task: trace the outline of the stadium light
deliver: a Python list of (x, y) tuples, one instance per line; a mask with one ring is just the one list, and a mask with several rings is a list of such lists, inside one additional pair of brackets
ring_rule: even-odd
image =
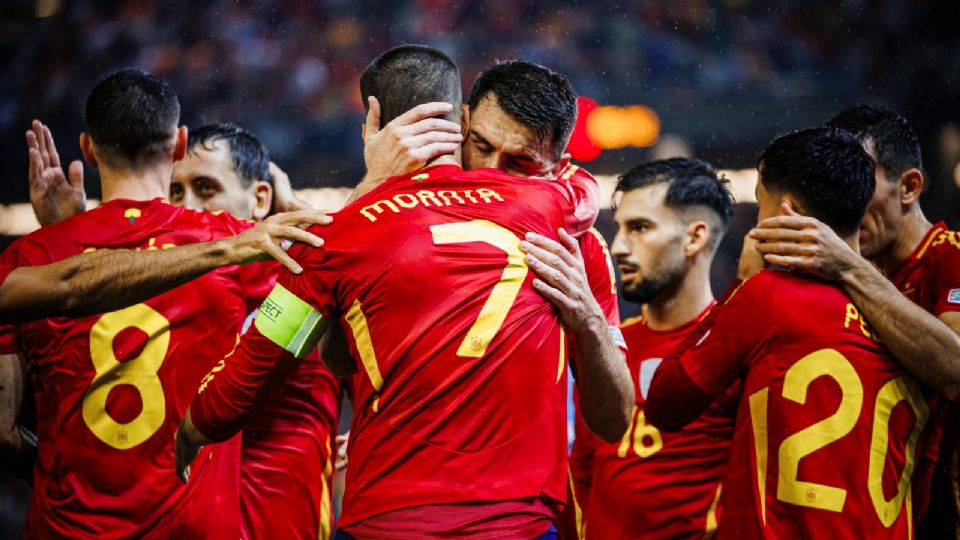
[(654, 110), (644, 105), (614, 106), (601, 106), (592, 98), (581, 96), (578, 100), (578, 118), (567, 149), (575, 160), (583, 162), (595, 160), (606, 149), (617, 149), (627, 147), (648, 147), (657, 142), (660, 132), (660, 119)]

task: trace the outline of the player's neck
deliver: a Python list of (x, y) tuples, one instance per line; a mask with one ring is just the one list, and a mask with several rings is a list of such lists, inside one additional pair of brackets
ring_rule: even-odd
[(890, 275), (898, 270), (903, 264), (916, 250), (932, 226), (931, 222), (927, 219), (918, 205), (914, 205), (902, 222), (897, 238), (888, 249), (874, 257), (871, 262), (886, 275)]
[(648, 303), (643, 307), (647, 326), (653, 330), (660, 331), (668, 331), (688, 323), (700, 315), (714, 300), (709, 279), (709, 265), (705, 268), (691, 269), (675, 293), (665, 300)]
[(143, 201), (168, 197), (169, 193), (172, 167), (158, 166), (140, 170), (100, 168), (101, 182), (104, 202), (116, 199), (143, 200)]
[(429, 162), (424, 166), (427, 167), (441, 165), (453, 165), (462, 168), (462, 163), (460, 150), (458, 150), (454, 153), (440, 156)]

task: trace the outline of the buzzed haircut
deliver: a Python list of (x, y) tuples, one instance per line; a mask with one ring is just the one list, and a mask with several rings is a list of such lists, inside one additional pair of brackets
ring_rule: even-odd
[(496, 98), (500, 108), (517, 121), (531, 129), (542, 140), (546, 140), (558, 156), (565, 150), (576, 121), (577, 113), (577, 94), (569, 80), (564, 76), (543, 66), (522, 60), (507, 60), (496, 64), (479, 75), (470, 92), (468, 100), (470, 110), (474, 111), (482, 100), (491, 95)]
[(863, 143), (869, 140), (873, 142), (878, 164), (884, 168), (888, 180), (896, 182), (904, 172), (912, 168), (921, 169), (922, 165), (920, 144), (917, 135), (907, 120), (891, 109), (878, 106), (860, 105), (845, 109), (828, 121), (827, 126), (845, 130), (853, 134)]
[(244, 188), (249, 188), (254, 182), (261, 181), (273, 184), (269, 169), (270, 158), (268, 150), (254, 134), (247, 130), (231, 123), (218, 123), (216, 124), (207, 124), (189, 132), (188, 151), (194, 151), (198, 146), (210, 151), (215, 150), (215, 143), (222, 140), (226, 143), (233, 162), (234, 169), (240, 178)]
[(177, 130), (180, 114), (180, 105), (175, 91), (165, 82), (151, 73), (139, 69), (125, 68), (107, 75), (93, 88), (86, 102), (85, 115), (87, 129), (97, 147), (99, 157), (114, 166), (132, 168), (149, 165), (166, 155), (170, 150), (172, 139)]
[(641, 163), (626, 173), (619, 177), (615, 191), (623, 193), (660, 184), (667, 184), (667, 192), (664, 201), (665, 205), (681, 213), (689, 214), (706, 210), (713, 216), (710, 243), (711, 248), (716, 247), (729, 226), (733, 214), (734, 198), (730, 189), (728, 180), (721, 178), (711, 164), (698, 159), (678, 157)]
[(876, 183), (874, 177), (874, 163), (854, 134), (830, 126), (796, 131), (776, 138), (757, 160), (760, 181), (768, 192), (794, 196), (807, 214), (825, 223), (842, 236), (851, 235), (858, 230), (868, 204), (872, 198)]
[(368, 98), (372, 95), (379, 101), (381, 110), (381, 127), (400, 115), (418, 105), (431, 102), (448, 102), (454, 106), (453, 111), (444, 117), (455, 121), (459, 119), (462, 90), (458, 68), (451, 58), (439, 50), (423, 45), (401, 45), (381, 54), (366, 67), (360, 79), (360, 88), (365, 108), (369, 108)]

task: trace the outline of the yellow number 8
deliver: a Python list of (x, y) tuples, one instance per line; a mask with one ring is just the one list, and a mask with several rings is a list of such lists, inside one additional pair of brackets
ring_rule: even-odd
[[(85, 423), (98, 438), (109, 446), (122, 450), (133, 448), (150, 438), (162, 425), (165, 417), (165, 398), (161, 382), (157, 374), (166, 355), (170, 342), (169, 322), (163, 315), (145, 304), (138, 304), (125, 309), (105, 314), (92, 327), (90, 335), (90, 353), (96, 374), (83, 399), (82, 412)], [(123, 384), (135, 387), (141, 397), (142, 407), (140, 413), (129, 422), (121, 423), (113, 419), (106, 410), (107, 397), (112, 389)], [(147, 334), (148, 338), (142, 352), (135, 358), (122, 362), (118, 361), (114, 353), (113, 340), (123, 330), (132, 327), (138, 328)]]

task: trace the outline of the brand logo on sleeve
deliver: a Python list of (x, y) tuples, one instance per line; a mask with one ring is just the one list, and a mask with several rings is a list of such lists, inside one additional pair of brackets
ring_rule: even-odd
[(947, 301), (954, 304), (960, 304), (960, 288), (950, 290), (948, 294)]

